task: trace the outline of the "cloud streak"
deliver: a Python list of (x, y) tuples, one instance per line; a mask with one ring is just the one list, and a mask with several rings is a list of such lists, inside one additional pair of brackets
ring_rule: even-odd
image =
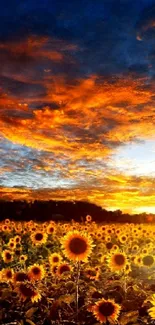
[[(57, 6), (48, 8), (53, 20), (43, 18), (42, 5), (39, 1), (35, 19), (30, 13), (30, 18), (22, 21), (20, 17), (27, 17), (28, 11), (32, 9), (30, 4), (24, 10), (22, 6), (17, 7), (18, 14), (16, 18), (22, 28), (27, 24), (33, 26), (21, 34), (14, 30), (10, 37), (0, 37), (0, 59), (1, 63), (0, 74), (0, 175), (1, 197), (7, 199), (17, 198), (40, 199), (53, 197), (62, 199), (86, 199), (103, 205), (108, 208), (120, 208), (133, 211), (133, 205), (146, 208), (154, 204), (153, 188), (155, 180), (144, 174), (140, 177), (136, 175), (131, 175), (124, 171), (123, 166), (121, 172), (114, 160), (119, 147), (154, 139), (155, 110), (154, 56), (154, 50), (151, 37), (147, 42), (144, 36), (148, 29), (152, 28), (153, 14), (144, 17), (142, 10), (146, 8), (146, 2), (139, 15), (140, 9), (137, 2), (130, 7), (130, 1), (122, 2), (120, 8), (115, 8), (115, 1), (111, 1), (105, 6), (99, 1), (96, 10), (91, 2), (85, 2), (84, 11), (79, 20), (80, 8), (78, 2), (67, 10), (61, 7), (58, 0)], [(77, 9), (77, 15), (73, 21), (72, 15)], [(143, 39), (143, 43), (136, 40), (136, 36)], [(40, 18), (40, 30), (37, 24)]]

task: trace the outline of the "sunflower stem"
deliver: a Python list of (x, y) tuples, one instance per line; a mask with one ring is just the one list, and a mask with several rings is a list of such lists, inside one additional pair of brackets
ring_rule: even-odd
[(125, 297), (126, 299), (127, 286), (127, 281), (125, 273), (124, 276), (124, 287)]
[(79, 284), (80, 270), (80, 261), (78, 261), (77, 264), (77, 269), (76, 284), (76, 321), (78, 325), (78, 309), (79, 305), (78, 307), (79, 292)]

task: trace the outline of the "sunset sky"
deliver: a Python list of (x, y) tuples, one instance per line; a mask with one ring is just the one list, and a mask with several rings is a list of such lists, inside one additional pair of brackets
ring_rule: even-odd
[(41, 199), (83, 200), (95, 203), (109, 210), (120, 210), (131, 213), (151, 212), (155, 213), (155, 0), (50, 0), (39, 0), (13, 1), (5, 0), (0, 11), (0, 198), (10, 200), (19, 198), (28, 200)]

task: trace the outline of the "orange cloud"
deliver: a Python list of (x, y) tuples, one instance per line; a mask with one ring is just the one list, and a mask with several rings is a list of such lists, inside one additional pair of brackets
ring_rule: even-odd
[(39, 38), (35, 36), (31, 36), (24, 40), (19, 41), (10, 43), (12, 42), (1, 43), (0, 45), (0, 49), (9, 51), (12, 56), (12, 59), (22, 59), (22, 56), (26, 58), (27, 57), (36, 58), (36, 56), (41, 57), (46, 57), (54, 61), (60, 61), (63, 59), (63, 55), (59, 52), (48, 47), (52, 44), (52, 39), (49, 44), (49, 40), (48, 37), (41, 37)]
[[(61, 77), (55, 77), (54, 84), (48, 80), (44, 82), (47, 92), (47, 96), (41, 99), (47, 103), (46, 107), (40, 110), (34, 110), (32, 118), (27, 119), (11, 117), (5, 115), (6, 107), (13, 108), (20, 112), (30, 112), (29, 107), (34, 100), (27, 98), (26, 106), (19, 104), (17, 99), (5, 98), (1, 100), (0, 125), (1, 132), (4, 137), (13, 142), (39, 149), (47, 151), (57, 150), (61, 153), (65, 152), (72, 156), (79, 158), (86, 156), (91, 158), (95, 157), (106, 156), (113, 150), (115, 146), (111, 147), (110, 143), (126, 143), (135, 138), (146, 138), (154, 135), (154, 122), (152, 118), (153, 112), (153, 108), (150, 103), (152, 94), (152, 91), (142, 89), (138, 90), (139, 85), (142, 81), (136, 82), (132, 80), (118, 80), (115, 84), (110, 86), (108, 83), (98, 84), (97, 76), (93, 76), (85, 80), (79, 80), (78, 85), (74, 86), (65, 85), (65, 80)], [(53, 110), (47, 106), (50, 102), (60, 103), (60, 109)], [(138, 105), (143, 105), (144, 108), (138, 110)]]
[[(78, 50), (75, 45), (53, 41), (50, 44), (49, 39), (33, 37), (20, 42), (0, 44), (0, 50), (10, 51), (12, 62), (20, 60), (26, 60), (28, 75), (21, 72), (4, 69), (2, 73), (2, 77), (12, 78), (13, 82), (22, 82), (19, 86), (24, 87), (28, 84), (30, 88), (34, 86), (42, 87), (38, 96), (37, 90), (31, 97), (27, 91), (27, 96), (18, 90), (13, 92), (11, 84), (6, 90), (6, 83), (12, 81), (5, 79), (1, 90), (0, 105), (0, 133), (2, 137), (13, 143), (42, 152), (41, 162), (35, 163), (31, 166), (32, 177), (34, 172), (45, 171), (50, 177), (55, 169), (63, 179), (73, 180), (78, 185), (70, 189), (50, 191), (45, 191), (45, 197), (43, 191), (33, 191), (29, 189), (17, 189), (1, 188), (1, 198), (18, 198), (32, 199), (36, 198), (43, 199), (51, 196), (57, 199), (76, 199), (88, 200), (109, 208), (134, 209), (133, 206), (152, 206), (155, 200), (151, 189), (153, 180), (145, 178), (139, 180), (138, 178), (133, 179), (128, 176), (118, 174), (116, 169), (113, 174), (108, 166), (108, 161), (119, 145), (142, 139), (154, 138), (154, 108), (153, 104), (154, 88), (153, 83), (147, 88), (148, 80), (144, 78), (135, 79), (130, 75), (116, 78), (111, 83), (107, 80), (96, 75), (91, 75), (86, 78), (79, 77), (67, 80), (64, 73), (42, 73), (40, 79), (35, 78), (35, 68), (33, 72), (33, 62), (43, 62), (44, 58), (58, 64), (66, 60), (66, 53)], [(145, 194), (139, 186), (147, 189)], [(2, 168), (0, 173), (4, 173), (6, 169)], [(40, 107), (36, 107), (39, 101)], [(62, 160), (67, 161), (64, 165)], [(45, 177), (40, 174), (40, 178)], [(75, 61), (71, 60), (75, 65)]]

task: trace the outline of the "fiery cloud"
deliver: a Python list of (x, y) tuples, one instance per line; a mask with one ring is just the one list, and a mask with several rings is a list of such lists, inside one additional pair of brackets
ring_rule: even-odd
[[(96, 29), (95, 45), (91, 43), (91, 39), (86, 35), (83, 43), (78, 38), (54, 36), (47, 33), (30, 33), (21, 37), (15, 37), (11, 39), (0, 39), (0, 60), (1, 64), (0, 77), (0, 197), (6, 199), (56, 199), (87, 200), (99, 204), (108, 209), (120, 209), (133, 212), (137, 209), (153, 209), (155, 198), (153, 193), (154, 183), (154, 176), (130, 174), (131, 166), (126, 171), (122, 164), (120, 169), (116, 163), (115, 158), (120, 147), (155, 139), (154, 132), (155, 117), (154, 110), (155, 99), (154, 95), (155, 89), (153, 69), (153, 51), (149, 49), (148, 61), (142, 55), (139, 63), (133, 48), (128, 50), (130, 54), (123, 57), (123, 41), (118, 41), (118, 48), (113, 46), (113, 52), (109, 52), (104, 62), (103, 53), (113, 45), (113, 40), (117, 39), (119, 27), (114, 29), (100, 21)], [(143, 47), (142, 42), (136, 42), (136, 32), (139, 38), (147, 29), (154, 28), (154, 21), (152, 16), (151, 20), (147, 19), (134, 28), (134, 41), (137, 47), (137, 52), (143, 53)], [(107, 31), (112, 43), (103, 36), (104, 52), (100, 44), (99, 32), (100, 28)], [(91, 31), (91, 25), (87, 17), (85, 23)], [(66, 30), (60, 29), (59, 34), (63, 31), (65, 35)], [(58, 18), (60, 25), (62, 16)], [(129, 62), (127, 68), (124, 62)], [(96, 56), (96, 62), (92, 63)], [(63, 15), (67, 15), (64, 10)]]

